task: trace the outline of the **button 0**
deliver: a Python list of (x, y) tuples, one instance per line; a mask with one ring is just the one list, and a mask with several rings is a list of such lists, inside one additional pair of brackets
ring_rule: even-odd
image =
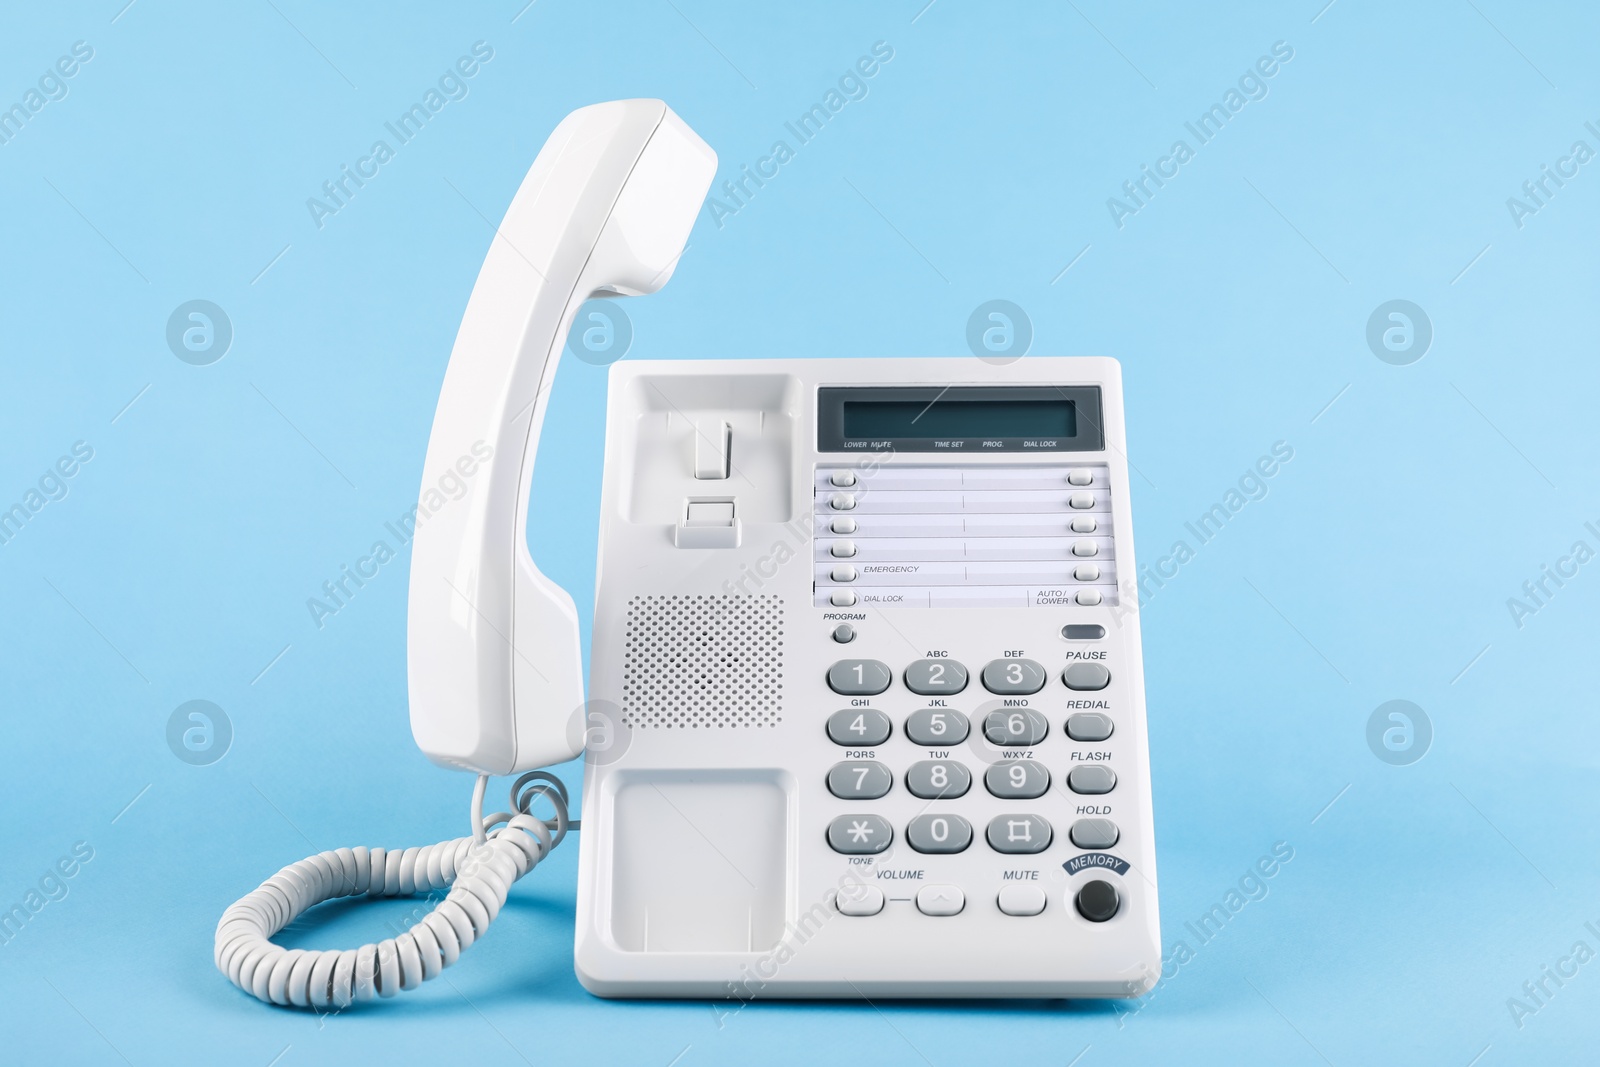
[(966, 740), (970, 729), (969, 721), (963, 713), (953, 710), (928, 708), (912, 713), (906, 720), (904, 728), (906, 737), (914, 744), (923, 746), (956, 745)]
[(830, 739), (839, 745), (871, 747), (882, 744), (889, 738), (892, 729), (889, 717), (877, 709), (858, 708), (841, 710), (830, 715), (826, 723), (826, 732)]
[(893, 840), (893, 829), (883, 817), (871, 814), (842, 815), (831, 822), (827, 830), (827, 842), (836, 852), (849, 855), (861, 855), (874, 854), (884, 851)]
[(829, 479), (831, 484), (836, 487), (846, 488), (854, 486), (857, 481), (856, 475), (853, 471), (845, 470), (837, 470), (832, 472)]
[(1048, 732), (1048, 721), (1043, 714), (1032, 709), (1013, 709), (991, 712), (986, 718), (984, 726), (985, 737), (991, 744), (1003, 746), (1030, 746), (1042, 743)]
[(1066, 732), (1072, 740), (1082, 742), (1097, 742), (1106, 740), (1113, 734), (1113, 723), (1109, 716), (1099, 713), (1081, 712), (1072, 714), (1066, 721)]
[(889, 792), (893, 783), (893, 775), (884, 764), (872, 761), (838, 762), (827, 774), (827, 785), (833, 796), (843, 799), (868, 800), (881, 798)]
[(1111, 848), (1116, 844), (1120, 836), (1118, 828), (1111, 820), (1098, 818), (1076, 820), (1069, 832), (1069, 837), (1073, 845), (1081, 849), (1094, 850)]
[(830, 509), (837, 511), (846, 511), (853, 510), (856, 506), (856, 500), (854, 494), (844, 493), (833, 494), (829, 501)]
[(967, 668), (958, 662), (946, 659), (922, 659), (914, 662), (907, 667), (904, 676), (905, 686), (914, 693), (921, 695), (935, 695), (959, 693), (966, 688), (968, 680)]
[(860, 917), (876, 915), (882, 910), (884, 903), (884, 895), (879, 887), (856, 883), (843, 886), (839, 889), (835, 899), (836, 908), (843, 915)]
[(887, 665), (880, 661), (864, 659), (838, 661), (829, 668), (827, 675), (828, 684), (834, 692), (844, 695), (874, 695), (884, 692), (892, 682), (892, 674)]
[(843, 517), (832, 519), (829, 528), (833, 534), (846, 535), (855, 533), (858, 529), (858, 524), (854, 519)]
[(1077, 893), (1075, 903), (1079, 914), (1089, 921), (1098, 923), (1108, 921), (1116, 914), (1120, 906), (1120, 897), (1115, 887), (1108, 882), (1101, 880), (1094, 880), (1085, 884)]
[(984, 687), (992, 693), (1009, 695), (1014, 694), (1033, 694), (1043, 688), (1047, 673), (1039, 663), (1026, 659), (1000, 659), (992, 661), (985, 666), (981, 676)]
[(1101, 573), (1100, 567), (1094, 563), (1079, 564), (1073, 571), (1074, 578), (1079, 581), (1090, 582), (1099, 580)]
[(1062, 678), (1065, 685), (1070, 689), (1078, 691), (1097, 691), (1106, 688), (1110, 680), (1110, 672), (1104, 664), (1096, 661), (1079, 661), (1070, 665), (1064, 670)]
[(1071, 508), (1077, 510), (1087, 510), (1092, 509), (1095, 505), (1095, 494), (1084, 492), (1072, 494), (1071, 495), (1068, 502)]
[(1093, 516), (1083, 516), (1071, 520), (1070, 527), (1073, 533), (1090, 534), (1096, 532), (1099, 523)]
[(959, 887), (951, 885), (925, 885), (918, 892), (916, 899), (917, 907), (923, 914), (931, 916), (952, 916), (960, 913), (964, 908), (965, 901), (963, 892)]
[(1103, 600), (1103, 596), (1100, 591), (1093, 589), (1084, 589), (1077, 592), (1074, 598), (1076, 603), (1082, 606), (1095, 606), (1101, 604)]
[(1022, 884), (1010, 884), (1001, 889), (997, 898), (997, 906), (1002, 913), (1011, 916), (1026, 917), (1040, 914), (1046, 906), (1046, 894), (1043, 886)]
[(857, 553), (857, 547), (852, 541), (844, 540), (834, 542), (829, 549), (831, 555), (836, 558), (853, 558)]
[(1079, 794), (1094, 795), (1109, 793), (1116, 785), (1116, 775), (1109, 767), (1102, 765), (1084, 765), (1075, 768), (1068, 776), (1067, 783), (1072, 791)]
[(830, 573), (831, 580), (837, 582), (850, 582), (855, 580), (858, 576), (855, 567), (848, 565), (841, 565), (833, 568)]
[(971, 774), (963, 764), (949, 761), (920, 761), (909, 768), (906, 775), (906, 787), (918, 799), (948, 799), (962, 796), (968, 792), (971, 784)]
[(1034, 799), (1044, 795), (1049, 789), (1051, 778), (1048, 768), (1032, 760), (1011, 760), (990, 765), (984, 776), (985, 786), (992, 795), (1004, 799)]
[(1071, 551), (1074, 556), (1083, 558), (1094, 557), (1098, 555), (1098, 546), (1095, 542), (1086, 540), (1081, 540), (1073, 543)]
[(970, 823), (960, 816), (943, 814), (924, 814), (911, 820), (906, 829), (906, 841), (914, 851), (926, 854), (952, 854), (962, 852), (970, 845), (973, 835)]
[(986, 835), (988, 843), (995, 851), (1007, 854), (1032, 854), (1044, 851), (1051, 843), (1053, 832), (1050, 823), (1041, 816), (1029, 814), (996, 816), (988, 825)]
[(1085, 469), (1076, 469), (1069, 472), (1067, 480), (1070, 485), (1077, 486), (1088, 486), (1093, 484), (1094, 478), (1092, 471)]

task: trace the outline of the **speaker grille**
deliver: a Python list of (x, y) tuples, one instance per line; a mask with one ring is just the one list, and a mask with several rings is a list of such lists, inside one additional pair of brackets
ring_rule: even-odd
[(630, 599), (626, 626), (622, 693), (623, 723), (629, 726), (677, 728), (762, 727), (781, 723), (783, 679), (783, 599), (770, 596), (643, 596)]

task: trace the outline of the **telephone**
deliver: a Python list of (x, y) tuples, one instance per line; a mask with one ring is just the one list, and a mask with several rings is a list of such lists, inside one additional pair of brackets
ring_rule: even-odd
[[(595, 995), (623, 997), (1110, 997), (1142, 994), (1161, 969), (1138, 606), (1120, 593), (1134, 569), (1119, 364), (1109, 358), (718, 360), (615, 364), (610, 372), (590, 684), (585, 698), (573, 600), (538, 571), (525, 544), (530, 475), (556, 362), (579, 304), (592, 296), (654, 293), (671, 276), (715, 171), (716, 154), (660, 100), (624, 100), (578, 109), (554, 130), (512, 202), (474, 287), (443, 383), (422, 479), (433, 486), (482, 440), (494, 446), (462, 498), (418, 528), (410, 576), (408, 667), (413, 736), (432, 761), (477, 774), (468, 836), (417, 849), (335, 849), (288, 866), (223, 913), (215, 938), (215, 964), (236, 986), (269, 1003), (328, 1009), (398, 993), (437, 975), (488, 929), (514, 884), (575, 829), (565, 785), (542, 768), (585, 754), (575, 961), (580, 982)], [(341, 895), (441, 894), (432, 911), (400, 936), (350, 951), (284, 950), (269, 939), (306, 908)], [(483, 814), (489, 775), (515, 775), (509, 811)]]

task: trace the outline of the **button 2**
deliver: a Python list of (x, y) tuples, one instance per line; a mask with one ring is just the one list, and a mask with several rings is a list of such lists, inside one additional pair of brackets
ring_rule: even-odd
[(912, 692), (921, 695), (936, 695), (961, 693), (967, 686), (968, 676), (966, 668), (958, 662), (946, 659), (923, 659), (915, 661), (907, 667), (904, 676), (905, 685)]
[(893, 840), (893, 830), (889, 823), (880, 816), (871, 814), (842, 815), (831, 822), (827, 830), (827, 842), (836, 852), (849, 855), (869, 855), (884, 851)]
[(840, 745), (869, 747), (882, 744), (889, 738), (892, 727), (888, 716), (880, 710), (866, 708), (839, 710), (829, 716), (825, 727), (830, 740)]
[(1044, 668), (1036, 662), (1028, 659), (1000, 659), (989, 662), (984, 668), (981, 676), (984, 687), (992, 693), (1009, 695), (1018, 694), (1026, 695), (1040, 691), (1044, 686), (1047, 676)]
[(835, 693), (846, 695), (877, 695), (887, 690), (892, 681), (892, 673), (886, 664), (877, 660), (860, 659), (838, 661), (830, 667), (827, 673), (828, 684)]

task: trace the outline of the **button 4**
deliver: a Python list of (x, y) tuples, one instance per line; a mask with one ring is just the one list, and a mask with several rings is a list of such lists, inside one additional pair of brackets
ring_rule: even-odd
[(876, 709), (866, 708), (843, 709), (830, 715), (826, 723), (826, 731), (830, 739), (840, 745), (869, 747), (882, 744), (889, 738), (892, 728), (891, 722), (886, 714)]

